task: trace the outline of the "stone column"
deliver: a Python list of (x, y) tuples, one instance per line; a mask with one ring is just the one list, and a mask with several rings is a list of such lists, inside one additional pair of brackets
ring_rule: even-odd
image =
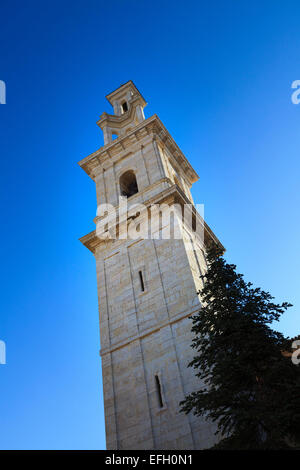
[(139, 104), (136, 108), (136, 112), (138, 121), (139, 123), (145, 120), (144, 112), (142, 106), (140, 105)]
[(107, 202), (107, 198), (105, 184), (103, 172), (103, 168), (97, 167), (97, 171), (94, 171), (95, 175), (96, 192), (97, 198), (97, 206), (99, 206), (99, 204), (105, 203)]
[(104, 126), (103, 128), (104, 144), (105, 145), (112, 142), (112, 135), (111, 130), (108, 126)]
[(121, 110), (119, 102), (117, 100), (113, 102), (113, 105), (114, 113), (116, 116), (120, 116), (121, 114)]

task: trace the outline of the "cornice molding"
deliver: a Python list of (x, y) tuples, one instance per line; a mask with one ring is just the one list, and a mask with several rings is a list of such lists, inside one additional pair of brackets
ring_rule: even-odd
[(191, 184), (197, 181), (199, 177), (183, 153), (157, 115), (156, 114), (142, 122), (131, 131), (124, 135), (119, 137), (112, 142), (102, 147), (98, 150), (83, 159), (77, 164), (94, 180), (93, 170), (99, 165), (103, 165), (104, 161), (111, 159), (117, 156), (121, 153), (128, 151), (132, 148), (133, 144), (139, 143), (140, 146), (146, 137), (150, 136), (160, 142), (168, 148), (171, 155), (186, 174)]
[(201, 307), (201, 303), (199, 300), (199, 305), (193, 309), (187, 309), (172, 317), (167, 320), (158, 323), (155, 327), (151, 327), (141, 332), (131, 336), (124, 340), (119, 341), (116, 343), (109, 346), (103, 347), (99, 352), (100, 356), (102, 357), (109, 353), (111, 353), (135, 341), (139, 340), (156, 332), (165, 327), (181, 321), (185, 319), (190, 317), (199, 311)]
[(126, 89), (130, 90), (134, 92), (142, 98), (144, 106), (146, 106), (147, 103), (142, 95), (132, 80), (129, 80), (129, 81), (123, 84), (112, 92), (107, 95), (106, 94), (106, 98), (109, 102), (109, 103), (113, 105), (113, 101), (115, 97), (126, 91)]
[[(152, 204), (159, 204), (166, 203), (171, 205), (177, 203), (182, 205), (189, 204), (193, 213), (193, 216), (196, 217), (198, 222), (203, 225), (204, 231), (204, 243), (206, 247), (213, 243), (217, 245), (224, 251), (226, 250), (220, 241), (197, 211), (195, 207), (180, 188), (175, 183), (172, 186), (143, 202), (143, 203), (149, 210)], [(118, 239), (102, 239), (98, 237), (95, 230), (80, 238), (79, 241), (91, 251), (95, 255), (97, 247), (101, 245), (105, 246), (106, 249), (113, 248)], [(116, 206), (114, 210), (118, 211), (118, 206)], [(97, 217), (93, 220), (97, 223)], [(128, 205), (128, 209), (130, 210), (130, 205)], [(125, 240), (120, 240), (124, 243)]]

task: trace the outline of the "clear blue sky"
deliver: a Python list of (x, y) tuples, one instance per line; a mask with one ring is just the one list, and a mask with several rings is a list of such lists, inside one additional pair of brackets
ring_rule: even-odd
[(102, 134), (95, 121), (103, 111), (112, 111), (104, 96), (131, 78), (147, 100), (146, 117), (157, 113), (201, 177), (192, 191), (196, 202), (205, 204), (205, 219), (227, 248), (227, 257), (254, 284), (270, 291), (278, 301), (288, 300), (295, 305), (276, 327), (290, 337), (300, 333), (299, 252), (299, 149), (300, 107), (291, 103), (291, 83), (300, 77), (300, 5), (298, 1), (231, 0), (210, 2), (196, 0), (183, 2), (156, 0), (14, 1), (2, 0), (1, 5), (1, 51), (0, 78), (7, 84), (7, 105), (0, 105), (1, 203), (1, 301), (0, 338), (7, 342), (7, 366), (0, 365), (0, 448), (5, 449), (100, 449), (105, 447), (95, 264), (93, 257), (77, 239), (94, 228), (96, 201), (94, 184), (76, 163), (102, 145)]

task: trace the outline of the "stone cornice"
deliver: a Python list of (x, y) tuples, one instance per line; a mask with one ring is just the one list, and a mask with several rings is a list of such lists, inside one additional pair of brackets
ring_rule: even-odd
[(168, 320), (159, 323), (155, 326), (135, 335), (133, 335), (117, 343), (107, 347), (103, 347), (99, 352), (100, 356), (103, 356), (107, 354), (117, 350), (137, 340), (145, 337), (156, 332), (165, 327), (171, 325), (187, 318), (199, 312), (201, 308), (201, 304), (199, 300), (199, 305), (193, 309), (189, 309), (186, 311), (178, 313), (180, 314), (175, 315)]
[(80, 161), (78, 164), (93, 180), (95, 179), (94, 170), (98, 165), (102, 166), (105, 161), (109, 160), (118, 155), (126, 150), (130, 153), (133, 143), (142, 143), (146, 136), (151, 136), (155, 138), (169, 149), (170, 153), (177, 163), (184, 171), (191, 185), (199, 179), (199, 177), (188, 161), (187, 159), (170, 134), (157, 115), (153, 115), (138, 125), (131, 131), (124, 135), (119, 137), (112, 142), (102, 147), (98, 150)]
[[(222, 244), (207, 224), (199, 214), (194, 206), (191, 202), (176, 184), (175, 184), (144, 202), (142, 203), (148, 208), (150, 208), (152, 204), (163, 204), (161, 203), (173, 204), (190, 204), (194, 217), (196, 217), (198, 222), (203, 225), (204, 231), (204, 243), (206, 247), (213, 242), (220, 247), (224, 252), (225, 250)], [(98, 237), (95, 230), (80, 238), (81, 243), (86, 246), (94, 255), (98, 246), (103, 245), (107, 248), (116, 242), (112, 239), (102, 239)], [(117, 212), (118, 207), (114, 208)], [(130, 205), (128, 205), (128, 209), (130, 209)]]

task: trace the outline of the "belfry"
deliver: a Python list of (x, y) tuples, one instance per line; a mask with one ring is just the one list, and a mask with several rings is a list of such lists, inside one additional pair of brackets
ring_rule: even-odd
[[(95, 181), (98, 207), (102, 204), (108, 204), (117, 209), (121, 201), (126, 200), (129, 208), (141, 203), (149, 209), (156, 204), (188, 206), (191, 214), (190, 223), (184, 220), (181, 238), (166, 239), (159, 236), (163, 227), (159, 224), (155, 238), (100, 237), (96, 230), (81, 238), (81, 242), (95, 255), (97, 273), (101, 350), (107, 448), (123, 450), (138, 449), (200, 449), (212, 446), (215, 440), (213, 424), (191, 414), (187, 415), (179, 411), (179, 403), (189, 392), (198, 390), (201, 386), (192, 368), (186, 367), (193, 357), (191, 325), (190, 316), (200, 310), (201, 302), (198, 293), (202, 286), (201, 276), (206, 270), (205, 250), (209, 243), (221, 244), (195, 209), (190, 189), (199, 177), (156, 114), (145, 120), (144, 109), (147, 103), (131, 80), (106, 96), (115, 114), (103, 113), (97, 123), (104, 135), (104, 146), (79, 162), (80, 167)], [(203, 241), (192, 232), (196, 220), (203, 227)], [(130, 216), (123, 223), (128, 224), (135, 218)], [(116, 220), (117, 234), (121, 231)], [(95, 218), (96, 226), (101, 216)]]

